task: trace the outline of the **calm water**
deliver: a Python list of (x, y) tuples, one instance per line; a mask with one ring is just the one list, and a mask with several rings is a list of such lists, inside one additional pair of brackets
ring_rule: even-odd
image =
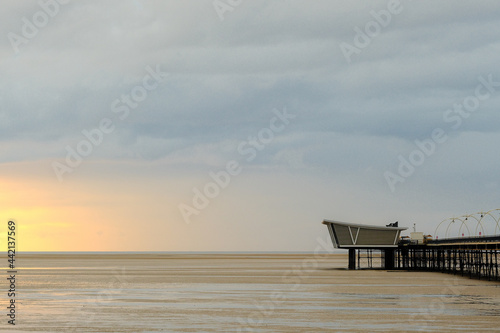
[[(19, 256), (20, 271), (17, 282), (18, 300), (16, 331), (63, 332), (252, 332), (349, 332), (424, 331), (445, 332), (449, 331), (478, 332), (500, 331), (500, 284), (474, 280), (438, 273), (423, 273), (372, 271), (345, 271), (347, 258), (343, 255), (267, 254), (128, 254), (34, 254)], [(6, 332), (8, 328), (5, 319), (1, 326)]]

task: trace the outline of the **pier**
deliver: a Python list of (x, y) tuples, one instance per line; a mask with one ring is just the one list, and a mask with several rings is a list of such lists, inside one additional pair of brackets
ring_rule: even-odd
[(400, 244), (395, 251), (395, 269), (432, 271), (436, 271), (467, 276), (471, 278), (476, 278), (500, 281), (498, 265), (500, 235), (496, 236), (486, 237), (451, 238), (440, 240), (433, 240), (421, 245), (408, 245)]
[[(379, 268), (390, 270), (434, 271), (494, 281), (500, 281), (500, 277), (498, 263), (500, 243), (500, 208), (491, 211), (447, 219), (439, 223), (435, 231), (436, 239), (422, 233), (412, 232), (410, 237), (400, 237), (400, 233), (408, 228), (398, 226), (397, 222), (384, 226), (376, 226), (328, 220), (322, 221), (328, 228), (334, 247), (348, 250), (349, 257), (348, 264), (348, 269), (377, 268), (377, 262)], [(437, 233), (444, 222), (448, 222), (445, 233), (445, 238), (438, 239)], [(452, 226), (457, 226), (460, 237), (447, 237)], [(487, 235), (487, 219), (491, 220), (489, 232), (493, 235)], [(471, 229), (476, 233), (471, 236)]]

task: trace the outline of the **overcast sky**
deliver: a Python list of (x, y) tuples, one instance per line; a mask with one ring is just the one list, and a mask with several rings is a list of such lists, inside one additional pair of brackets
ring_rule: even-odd
[(453, 1), (211, 1), (5, 1), (0, 16), (0, 199), (1, 219), (16, 219), (21, 226), (19, 245), (24, 250), (230, 251), (315, 251), (319, 238), (329, 237), (323, 219), (382, 225), (399, 220), (400, 224), (433, 234), (438, 223), (451, 216), (499, 208), (500, 85), (500, 4), (496, 1), (457, 2)]

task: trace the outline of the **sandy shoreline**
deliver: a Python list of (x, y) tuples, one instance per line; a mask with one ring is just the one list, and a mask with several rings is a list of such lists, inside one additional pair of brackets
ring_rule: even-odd
[(347, 256), (343, 254), (314, 255), (310, 254), (142, 254), (20, 254), (17, 261), (20, 266), (18, 329), (26, 331), (139, 332), (201, 332), (299, 332), (348, 331), (352, 332), (421, 331), (450, 332), (459, 330), (492, 332), (497, 330), (500, 323), (500, 283), (481, 281), (440, 273), (374, 270), (346, 271)]

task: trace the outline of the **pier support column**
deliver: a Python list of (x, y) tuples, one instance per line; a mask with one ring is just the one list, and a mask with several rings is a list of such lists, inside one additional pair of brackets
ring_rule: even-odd
[(386, 270), (393, 270), (394, 268), (394, 249), (385, 249), (384, 252), (384, 266)]
[(354, 249), (349, 249), (348, 270), (355, 270), (356, 268), (356, 250)]

